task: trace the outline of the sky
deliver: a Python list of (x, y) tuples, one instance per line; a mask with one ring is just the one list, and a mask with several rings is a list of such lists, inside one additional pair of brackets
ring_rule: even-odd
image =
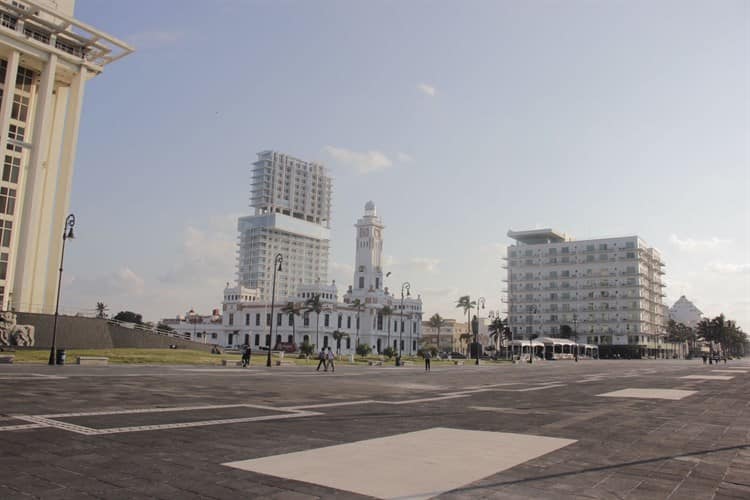
[(425, 316), (463, 317), (454, 304), (460, 295), (485, 296), (487, 310), (501, 309), (507, 231), (551, 227), (583, 239), (636, 234), (663, 253), (668, 306), (684, 294), (708, 316), (724, 313), (750, 331), (750, 3), (743, 1), (407, 1), (77, 0), (75, 16), (81, 20), (131, 43), (137, 52), (113, 64), (87, 85), (70, 210), (77, 215), (76, 238), (67, 247), (61, 310), (91, 313), (99, 300), (115, 312), (130, 309), (153, 321), (195, 309), (203, 314), (220, 305), (224, 285), (236, 279), (237, 217), (249, 214), (250, 169), (258, 151), (272, 149), (326, 164), (334, 178), (330, 275), (344, 291), (352, 279), (356, 222), (368, 200), (373, 200), (383, 221), (387, 286), (397, 290), (405, 280), (423, 299)]

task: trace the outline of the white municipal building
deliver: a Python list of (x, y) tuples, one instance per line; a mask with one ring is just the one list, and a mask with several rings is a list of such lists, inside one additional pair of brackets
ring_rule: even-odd
[[(358, 338), (360, 344), (369, 344), (375, 352), (381, 352), (388, 346), (399, 349), (405, 354), (417, 353), (422, 332), (422, 302), (420, 297), (405, 292), (402, 308), (401, 289), (391, 290), (384, 286), (384, 272), (382, 266), (383, 234), (385, 227), (377, 214), (375, 205), (371, 201), (366, 204), (363, 217), (357, 221), (355, 242), (356, 246), (353, 282), (342, 294), (335, 282), (329, 284), (325, 282), (303, 283), (297, 286), (292, 294), (277, 293), (272, 318), (270, 309), (270, 300), (264, 301), (257, 290), (239, 286), (224, 289), (221, 328), (211, 342), (226, 345), (248, 344), (254, 348), (267, 346), (269, 329), (273, 321), (273, 346), (280, 342), (294, 342), (298, 346), (306, 341), (318, 347), (330, 347), (335, 350), (337, 346), (333, 338), (333, 331), (345, 332), (348, 336), (341, 341), (340, 350), (346, 354), (355, 352)], [(316, 294), (320, 295), (323, 309), (319, 316), (313, 312), (304, 312), (305, 302)], [(277, 280), (285, 277), (291, 282), (295, 279), (294, 270), (286, 265), (286, 254)], [(304, 311), (298, 317), (280, 311), (289, 302), (295, 303)], [(382, 310), (387, 304), (393, 311), (390, 316), (383, 316)], [(264, 257), (272, 262), (275, 254), (273, 250)], [(191, 326), (186, 324), (182, 329), (188, 334), (191, 330)], [(266, 283), (269, 293), (272, 284)]]
[[(394, 291), (386, 287), (382, 259), (385, 227), (372, 200), (365, 205), (363, 215), (355, 225), (355, 262), (351, 285), (342, 290), (327, 278), (330, 233), (331, 179), (323, 165), (298, 159), (277, 151), (262, 151), (254, 164), (251, 204), (256, 214), (239, 219), (238, 285), (225, 287), (220, 323), (200, 318), (200, 327), (188, 319), (163, 321), (190, 339), (228, 346), (249, 344), (252, 348), (267, 347), (270, 327), (273, 322), (272, 348), (282, 342), (300, 345), (306, 341), (317, 347), (338, 348), (332, 333), (339, 331), (349, 335), (341, 340), (340, 351), (346, 354), (355, 352), (357, 344), (368, 344), (377, 354), (389, 346), (406, 354), (416, 353), (422, 333), (422, 302), (420, 297), (405, 288), (403, 302), (401, 282)], [(319, 316), (314, 312), (305, 312), (305, 301), (318, 294), (324, 307)], [(271, 310), (275, 256), (280, 252), (283, 257), (282, 269), (277, 274), (273, 316)], [(281, 312), (288, 303), (293, 303), (303, 311), (299, 316)], [(382, 309), (390, 306), (392, 313), (384, 317)]]

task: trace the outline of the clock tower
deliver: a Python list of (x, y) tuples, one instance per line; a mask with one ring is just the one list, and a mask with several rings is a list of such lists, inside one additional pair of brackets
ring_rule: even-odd
[(365, 206), (365, 215), (356, 222), (356, 253), (353, 285), (352, 290), (354, 295), (362, 295), (370, 291), (380, 292), (383, 288), (382, 251), (383, 247), (382, 231), (385, 227), (376, 213), (375, 203), (368, 201)]

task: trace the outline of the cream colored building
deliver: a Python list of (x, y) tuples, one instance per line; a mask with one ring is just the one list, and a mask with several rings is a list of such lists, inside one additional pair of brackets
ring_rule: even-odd
[(587, 240), (576, 240), (566, 234), (550, 229), (523, 231), (509, 231), (508, 236), (516, 240), (516, 244), (510, 245), (507, 251), (509, 324), (515, 339), (559, 336), (563, 325), (571, 327), (578, 341), (607, 347), (603, 351), (622, 354), (660, 355), (673, 349), (664, 344), (666, 321), (663, 303), (664, 292), (663, 271), (664, 263), (658, 251), (636, 236)]
[(0, 0), (0, 150), (4, 151), (0, 189), (0, 308), (49, 313), (54, 312), (63, 232), (68, 209), (83, 99), (86, 82), (101, 73), (106, 65), (132, 52), (127, 44), (72, 17), (75, 0), (50, 0), (22, 1)]

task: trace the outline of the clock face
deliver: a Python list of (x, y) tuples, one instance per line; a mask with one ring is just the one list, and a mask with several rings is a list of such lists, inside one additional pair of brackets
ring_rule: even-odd
[(366, 228), (360, 228), (360, 236), (362, 237), (364, 237), (368, 236), (368, 232)]
[(380, 238), (380, 231), (379, 229), (375, 229), (374, 232), (376, 238)]

